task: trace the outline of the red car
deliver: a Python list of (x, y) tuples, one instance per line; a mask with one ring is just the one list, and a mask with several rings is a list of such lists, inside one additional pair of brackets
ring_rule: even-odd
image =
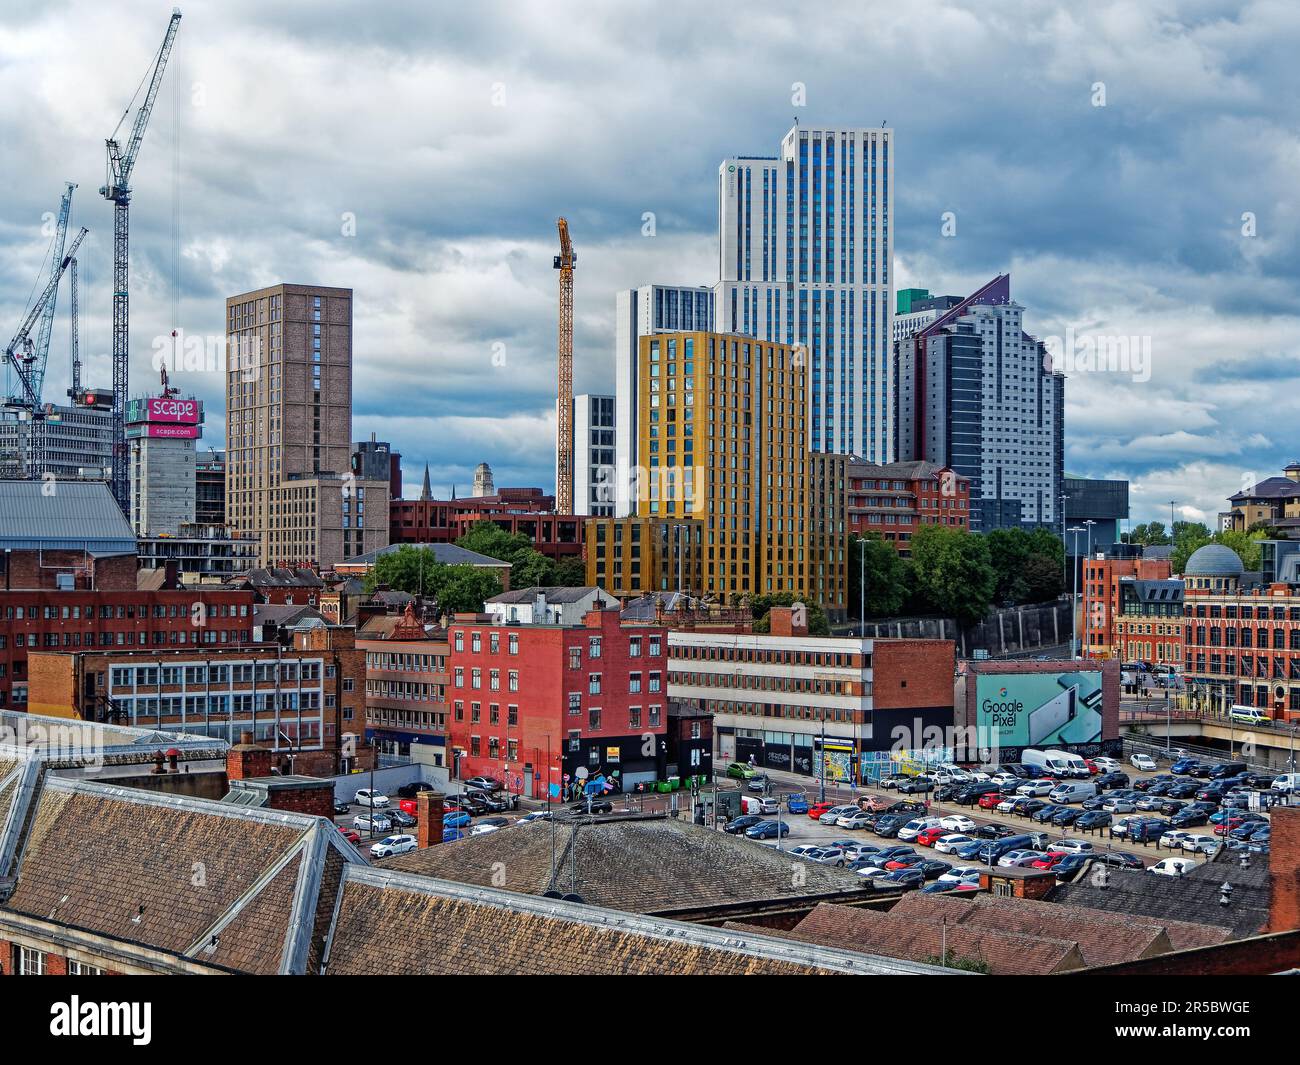
[(935, 826), (922, 830), (916, 837), (916, 842), (924, 846), (933, 846), (936, 841), (943, 836), (952, 834), (951, 830), (940, 826)]
[(887, 870), (893, 870), (909, 868), (917, 864), (916, 858), (904, 858), (897, 860), (891, 860), (884, 865)]
[(994, 808), (1007, 797), (998, 791), (980, 796), (978, 802), (978, 806), (983, 809), (996, 809)]
[(808, 811), (808, 817), (814, 820), (818, 820), (823, 815), (833, 808), (838, 804), (831, 802), (819, 802), (810, 807)]
[(1245, 818), (1231, 817), (1220, 824), (1214, 827), (1214, 835), (1219, 836), (1225, 836), (1238, 827), (1246, 823)]
[(361, 843), (361, 837), (358, 831), (349, 827), (339, 826), (339, 830), (349, 842), (359, 847)]
[(1099, 774), (1101, 770), (1092, 760), (1084, 758), (1084, 763), (1090, 774), (1094, 776)]
[(1042, 858), (1032, 863), (1032, 868), (1046, 870), (1052, 868), (1067, 855), (1064, 851), (1060, 853), (1048, 853)]

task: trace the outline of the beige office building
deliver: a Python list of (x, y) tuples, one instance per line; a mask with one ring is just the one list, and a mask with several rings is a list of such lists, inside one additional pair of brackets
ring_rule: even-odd
[(283, 284), (227, 298), (227, 418), (226, 521), (236, 533), (259, 538), (259, 565), (332, 567), (338, 562), (388, 545), (388, 482), (356, 479), (351, 473), (352, 339), (352, 289)]

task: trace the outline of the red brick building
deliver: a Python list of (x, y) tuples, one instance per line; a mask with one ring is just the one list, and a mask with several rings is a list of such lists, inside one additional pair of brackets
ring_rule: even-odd
[(365, 655), (366, 738), (388, 754), (416, 757), (435, 766), (447, 766), (448, 692), (450, 677), (448, 667), (449, 647), (447, 631), (425, 626), (416, 616), (413, 603), (409, 603), (404, 614), (370, 618), (358, 633), (357, 646)]
[(623, 625), (617, 609), (588, 612), (583, 625), (493, 624), (487, 615), (458, 615), (449, 628), (452, 714), (449, 724), (453, 780), (485, 774), (505, 781), (509, 789), (536, 798), (546, 798), (548, 784), (554, 798), (572, 795), (580, 770), (614, 778), (624, 790), (665, 777), (667, 710), (667, 631), (655, 625)]
[(389, 505), (390, 523), (390, 543), (426, 544), (455, 541), (480, 521), (490, 520), (509, 533), (522, 533), (534, 541), (536, 550), (551, 559), (582, 558), (583, 516), (554, 514), (554, 496), (545, 496), (539, 488), (504, 488), (492, 495), (446, 500), (391, 500)]
[(923, 461), (888, 463), (849, 462), (846, 468), (848, 529), (853, 534), (876, 532), (905, 556), (910, 554), (910, 540), (917, 527), (924, 524), (940, 524), (965, 529), (970, 528), (970, 499), (969, 480), (946, 467)]
[[(1133, 627), (1119, 624), (1124, 611), (1121, 596), (1121, 581), (1165, 581), (1172, 575), (1172, 564), (1169, 558), (1116, 557), (1102, 553), (1082, 560), (1082, 586), (1079, 590), (1083, 657), (1104, 658), (1116, 657), (1120, 646), (1130, 641), (1124, 638), (1133, 634)], [(1168, 644), (1181, 643), (1179, 627), (1174, 621), (1162, 623), (1170, 628)]]

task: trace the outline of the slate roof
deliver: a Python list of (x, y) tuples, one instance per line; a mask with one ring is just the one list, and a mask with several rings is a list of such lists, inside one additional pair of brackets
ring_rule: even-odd
[(939, 959), (946, 950), (951, 961), (973, 961), (985, 964), (992, 975), (1046, 975), (1084, 968), (1083, 957), (1073, 939), (1038, 937), (1004, 929), (976, 927), (955, 922), (945, 925), (940, 921), (916, 920), (908, 916), (822, 902), (792, 929), (782, 934), (798, 940), (929, 964)]
[(314, 622), (325, 624), (324, 616), (315, 608), (305, 604), (255, 604), (253, 616), (255, 623), (264, 625), (271, 624), (287, 627)]
[(1166, 921), (1021, 898), (977, 894), (968, 898), (910, 893), (891, 909), (891, 915), (934, 923), (955, 922), (967, 927), (1006, 931), (1041, 938), (1075, 941), (1086, 966), (1116, 964), (1164, 953), (1190, 945), (1203, 946), (1223, 942), (1228, 936), (1223, 928), (1180, 921)]
[[(646, 914), (661, 914), (772, 899), (793, 899), (841, 893), (860, 897), (865, 890), (862, 880), (852, 871), (811, 863), (798, 863), (799, 879), (792, 876), (792, 858), (776, 849), (684, 821), (657, 816), (549, 822), (540, 821), (400, 855), (388, 862), (386, 867), (464, 883), (501, 887), (538, 896), (551, 889), (577, 894), (590, 904)], [(554, 853), (556, 875), (551, 878)]]
[(776, 937), (643, 917), (588, 905), (427, 878), (396, 871), (390, 865), (382, 869), (352, 865), (345, 869), (326, 959), (325, 975), (393, 974), (398, 975), (634, 975), (651, 974), (696, 975), (932, 974), (936, 969)]
[(94, 555), (136, 554), (137, 542), (132, 529), (104, 481), (54, 481), (50, 492), (45, 481), (0, 480), (0, 549), (83, 549)]
[(518, 604), (531, 604), (538, 595), (543, 595), (548, 603), (556, 605), (578, 602), (598, 592), (604, 594), (598, 586), (564, 587), (551, 587), (535, 586), (527, 588), (510, 590), (489, 598), (485, 603)]
[(323, 588), (325, 584), (318, 574), (309, 569), (265, 568), (255, 568), (233, 578), (230, 583), (237, 584), (248, 584), (256, 588), (263, 587), (277, 588), (282, 587), (294, 588), (298, 587)]
[(327, 819), (293, 813), (237, 807), (190, 797), (111, 786), (47, 775), (32, 802), (25, 839), (0, 904), (0, 925), (19, 916), (57, 923), (213, 965), (257, 974), (302, 973), (323, 952), (325, 923), (335, 900), (320, 890), (333, 869), (363, 860)]
[[(1134, 870), (1110, 869), (1103, 888), (1081, 868), (1073, 881), (1055, 886), (1046, 897), (1049, 902), (1156, 919), (1170, 928), (1174, 950), (1204, 944), (1184, 938), (1176, 922), (1223, 927), (1232, 939), (1255, 935), (1267, 924), (1271, 892), (1269, 884), (1267, 859), (1255, 855), (1249, 868), (1243, 870), (1230, 856), (1223, 854), (1215, 861), (1204, 863), (1182, 877), (1164, 877)], [(1220, 905), (1221, 885), (1226, 882), (1233, 886), (1230, 906)]]
[(403, 547), (422, 548), (430, 550), (438, 562), (450, 565), (465, 564), (490, 568), (511, 568), (509, 563), (477, 552), (471, 551), (450, 543), (404, 544), (397, 543), (343, 561), (338, 564), (341, 569), (350, 569), (364, 567), (372, 567), (380, 556), (395, 552)]

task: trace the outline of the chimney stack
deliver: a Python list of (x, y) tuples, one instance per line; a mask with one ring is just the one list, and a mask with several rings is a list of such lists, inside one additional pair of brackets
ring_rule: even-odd
[(416, 797), (417, 821), (416, 835), (418, 848), (424, 848), (442, 843), (443, 837), (444, 794), (434, 791), (420, 791)]
[(1274, 806), (1270, 812), (1272, 831), (1269, 859), (1270, 902), (1268, 923), (1262, 932), (1273, 933), (1300, 929), (1300, 807)]
[(231, 748), (227, 754), (226, 771), (228, 781), (271, 776), (272, 754), (269, 749), (256, 745), (253, 741), (253, 733), (248, 730), (241, 732), (240, 743)]

